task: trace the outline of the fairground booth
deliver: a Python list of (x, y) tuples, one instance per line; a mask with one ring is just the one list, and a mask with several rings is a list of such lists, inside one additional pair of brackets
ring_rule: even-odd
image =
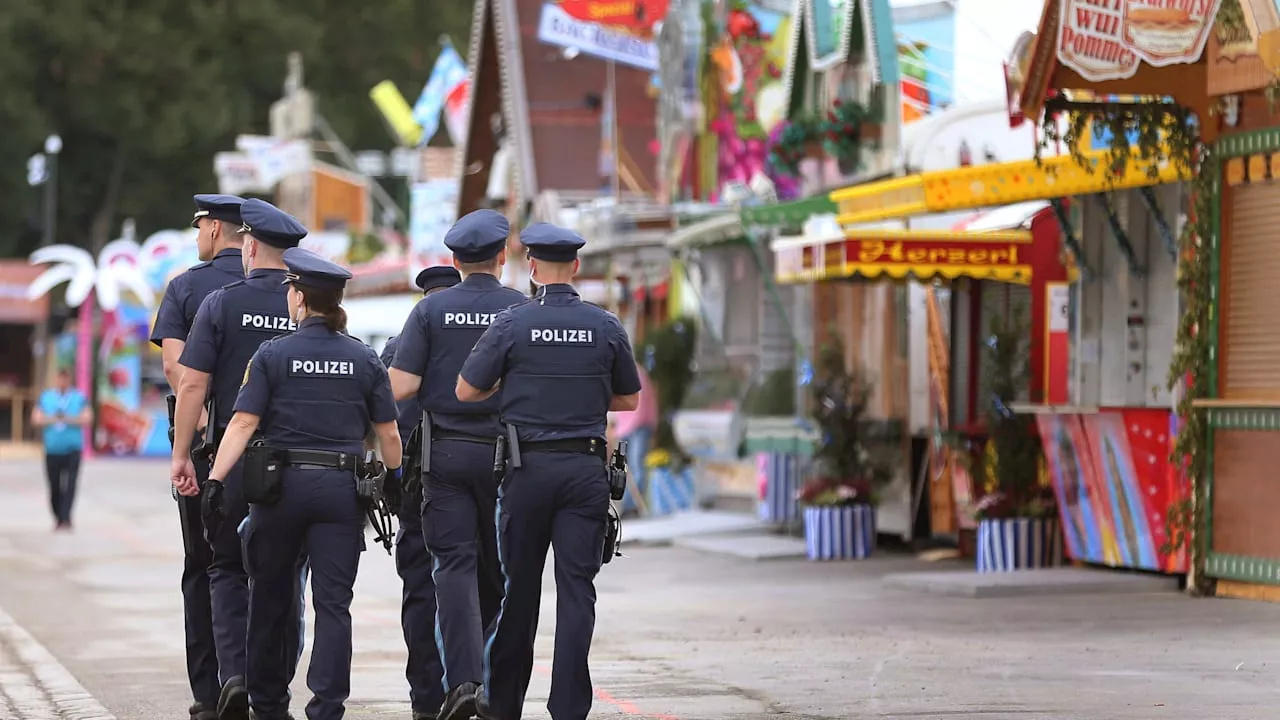
[[(1071, 310), (1060, 327), (1071, 353), (1066, 394), (1049, 393), (1043, 402), (1019, 410), (1035, 413), (1058, 502), (1068, 554), (1076, 560), (1178, 574), (1190, 571), (1187, 536), (1193, 522), (1189, 477), (1170, 457), (1193, 464), (1204, 459), (1200, 426), (1183, 426), (1193, 395), (1213, 392), (1212, 382), (1192, 365), (1214, 328), (1206, 299), (1213, 293), (1207, 281), (1216, 232), (1205, 232), (1217, 211), (1207, 200), (1217, 193), (1211, 167), (1194, 171), (1195, 140), (1215, 137), (1219, 121), (1210, 114), (1203, 47), (1212, 40), (1216, 1), (1188, 9), (1177, 22), (1176, 32), (1154, 27), (1145, 15), (1076, 0), (1047, 0), (1037, 33), (1022, 38), (1007, 64), (1011, 122), (1039, 124), (1042, 129), (1064, 122), (1070, 129), (1051, 138), (1076, 155), (1073, 173), (1096, 189), (1063, 218), (1078, 234), (1079, 279), (1062, 300)], [(1246, 374), (1262, 366), (1261, 355), (1245, 363)], [(1234, 468), (1256, 467), (1256, 453)], [(1097, 155), (1097, 163), (1082, 162), (1079, 153)], [(1258, 198), (1248, 205), (1259, 210), (1269, 202)], [(1264, 336), (1258, 319), (1250, 335)], [(1133, 176), (1132, 183), (1111, 182)]]
[(931, 424), (927, 489), (933, 535), (953, 535), (973, 527), (972, 501), (978, 493), (947, 437), (978, 426), (988, 401), (981, 366), (993, 315), (1010, 316), (1021, 306), (1031, 337), (1031, 375), (1019, 411), (1037, 413), (1061, 510), (1067, 552), (1073, 558), (1112, 565), (1166, 570), (1175, 562), (1158, 552), (1172, 486), (1167, 464), (1171, 416), (1168, 393), (1151, 389), (1163, 387), (1177, 313), (1171, 248), (1182, 204), (1173, 167), (1150, 173), (1134, 165), (1111, 177), (1082, 168), (1107, 156), (1106, 131), (1089, 127), (1084, 135), (1102, 140), (1081, 146), (1079, 157), (1047, 147), (1040, 158), (932, 170), (847, 188), (829, 194), (837, 213), (800, 239), (773, 242), (779, 282), (847, 282), (855, 278), (929, 281), (924, 308)]

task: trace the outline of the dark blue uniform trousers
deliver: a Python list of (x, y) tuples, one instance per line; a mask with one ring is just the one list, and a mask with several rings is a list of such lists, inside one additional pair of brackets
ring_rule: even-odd
[(483, 683), (484, 633), (498, 613), (502, 592), (501, 570), (498, 563), (494, 516), (497, 499), (497, 481), (493, 474), (494, 445), (462, 440), (439, 440), (432, 445), (431, 468), (426, 479), (426, 492), (423, 508), (423, 536), (431, 556), (437, 606), (435, 629), (443, 663), (443, 687), (449, 690), (466, 682)]
[(248, 630), (248, 655), (246, 681), (253, 709), (261, 719), (281, 718), (288, 709), (290, 683), (297, 645), (291, 645), (289, 635), (297, 629), (299, 558), (304, 549), (309, 559), (313, 602), (315, 613), (314, 635), (307, 684), (314, 696), (305, 709), (309, 720), (336, 720), (343, 717), (345, 700), (349, 697), (352, 650), (352, 624), (350, 610), (360, 554), (364, 545), (364, 514), (357, 502), (352, 474), (342, 471), (288, 468), (284, 471), (281, 500), (272, 506), (253, 505), (244, 542), (247, 565), (252, 582)]
[[(214, 643), (209, 571), (213, 556), (211, 547), (206, 540), (201, 515), (201, 503), (199, 495), (192, 497), (179, 496), (177, 502), (182, 503), (184, 512), (180, 515), (185, 552), (181, 586), (183, 594), (187, 671), (194, 700), (210, 710), (215, 709), (219, 698), (220, 688), (217, 657)], [(196, 463), (197, 479), (202, 483), (207, 480), (209, 468), (208, 463)]]
[(242, 489), (242, 463), (237, 463), (224, 479), (225, 517), (209, 534), (209, 543), (212, 547), (213, 558), (209, 570), (213, 617), (213, 633), (216, 646), (220, 681), (225, 684), (232, 677), (245, 675), (245, 659), (248, 615), (249, 579), (244, 566), (241, 540), (238, 530), (241, 522), (248, 512)]
[(499, 495), (498, 538), (506, 591), (495, 628), (486, 648), (485, 686), (491, 712), (498, 720), (518, 720), (532, 674), (534, 649), (543, 574), (548, 548), (554, 549), (557, 608), (551, 690), (547, 706), (553, 720), (585, 720), (594, 699), (587, 660), (594, 630), (596, 593), (593, 581), (600, 568), (609, 501), (605, 464), (601, 458), (584, 454), (549, 452), (525, 452), (522, 468), (510, 470)]
[(434, 629), (436, 609), (436, 597), (431, 575), (432, 562), (423, 541), (421, 495), (415, 493), (403, 497), (398, 517), (399, 525), (395, 549), (395, 565), (403, 584), (401, 622), (408, 655), (406, 666), (406, 678), (410, 686), (410, 698), (413, 711), (423, 713), (436, 713), (444, 702), (445, 694), (441, 680), (443, 672)]

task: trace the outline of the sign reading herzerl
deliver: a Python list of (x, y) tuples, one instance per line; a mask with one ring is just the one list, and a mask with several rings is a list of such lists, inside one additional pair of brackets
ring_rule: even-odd
[(1091, 82), (1133, 77), (1141, 60), (1155, 67), (1194, 62), (1201, 56), (1221, 0), (1062, 0), (1061, 5), (1058, 51), (1058, 60)]

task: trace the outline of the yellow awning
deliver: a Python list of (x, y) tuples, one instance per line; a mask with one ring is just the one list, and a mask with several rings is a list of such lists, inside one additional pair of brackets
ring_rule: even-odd
[(1004, 205), (1035, 200), (1044, 200), (1177, 182), (1183, 179), (1175, 166), (1165, 163), (1154, 178), (1148, 174), (1144, 162), (1128, 162), (1123, 174), (1108, 179), (1105, 172), (1096, 169), (1106, 162), (1106, 151), (1085, 152), (1095, 170), (1085, 170), (1069, 154), (1045, 158), (1039, 164), (1034, 160), (999, 163), (929, 172), (841, 189), (830, 193), (829, 197), (838, 207), (837, 222), (847, 225), (929, 214)]

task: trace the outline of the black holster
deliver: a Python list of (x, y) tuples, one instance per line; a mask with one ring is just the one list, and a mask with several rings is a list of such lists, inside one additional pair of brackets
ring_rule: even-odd
[(260, 438), (250, 442), (243, 452), (243, 464), (242, 483), (244, 499), (248, 503), (264, 505), (272, 505), (280, 500), (282, 489), (282, 475), (284, 466), (285, 453), (278, 449), (265, 446)]
[(622, 439), (616, 446), (607, 469), (611, 500), (620, 501), (625, 497), (627, 479), (627, 467), (626, 463), (627, 441)]
[(405, 447), (403, 455), (403, 473), (400, 481), (402, 491), (405, 496), (412, 496), (419, 492), (421, 487), (423, 476), (426, 471), (422, 465), (422, 459), (423, 423), (418, 423), (411, 432)]
[(621, 519), (611, 505), (606, 515), (606, 529), (602, 551), (602, 565), (607, 564), (615, 557), (621, 557), (620, 547), (621, 541)]

